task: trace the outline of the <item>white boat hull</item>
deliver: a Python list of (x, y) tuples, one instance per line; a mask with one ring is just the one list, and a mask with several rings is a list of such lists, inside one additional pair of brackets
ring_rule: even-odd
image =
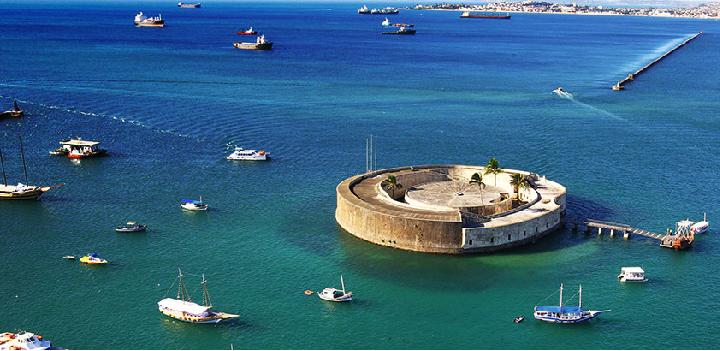
[(204, 205), (200, 206), (194, 204), (186, 203), (187, 204), (182, 204), (181, 207), (186, 210), (193, 211), (204, 211), (208, 210), (208, 205)]
[(545, 315), (540, 315), (536, 311), (534, 317), (539, 320), (550, 323), (566, 324), (577, 323), (588, 321), (600, 314), (603, 311), (585, 311), (580, 314), (571, 315), (559, 314), (557, 316)]

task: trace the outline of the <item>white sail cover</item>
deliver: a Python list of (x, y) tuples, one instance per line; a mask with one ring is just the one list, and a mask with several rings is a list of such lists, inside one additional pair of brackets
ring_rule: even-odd
[(196, 316), (201, 317), (207, 315), (207, 310), (210, 308), (206, 306), (201, 306), (192, 302), (184, 301), (170, 298), (166, 298), (158, 302), (158, 305), (161, 310), (165, 308), (179, 312), (184, 312)]

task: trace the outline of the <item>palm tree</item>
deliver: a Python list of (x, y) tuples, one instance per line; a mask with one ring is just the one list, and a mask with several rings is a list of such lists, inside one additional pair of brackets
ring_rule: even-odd
[(518, 200), (520, 200), (519, 195), (519, 191), (524, 188), (529, 187), (529, 183), (525, 175), (518, 173), (514, 173), (511, 178), (510, 183), (511, 186), (513, 186), (514, 190), (517, 195)]
[(485, 186), (482, 175), (476, 172), (471, 177), (469, 183), (469, 185), (476, 185), (478, 186), (480, 190), (481, 200), (481, 207), (482, 215), (484, 215), (484, 207), (483, 189)]
[(495, 158), (491, 158), (488, 163), (485, 167), (485, 174), (493, 174), (494, 176), (494, 181), (495, 187), (497, 184), (497, 174), (502, 173), (503, 169), (499, 167), (499, 162)]
[(403, 187), (402, 184), (398, 183), (395, 176), (391, 174), (390, 176), (389, 174), (386, 180), (382, 182), (382, 185), (386, 186), (388, 190), (392, 189), (392, 197), (394, 200), (394, 192), (395, 188), (399, 188), (400, 189)]

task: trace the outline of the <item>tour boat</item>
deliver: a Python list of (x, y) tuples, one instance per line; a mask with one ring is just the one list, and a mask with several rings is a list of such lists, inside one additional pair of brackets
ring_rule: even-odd
[(0, 200), (24, 200), (37, 199), (38, 197), (52, 188), (64, 185), (64, 184), (42, 187), (31, 185), (27, 185), (28, 181), (27, 171), (21, 137), (19, 136), (21, 156), (25, 173), (25, 180), (26, 184), (19, 183), (15, 186), (10, 186), (7, 184), (2, 153), (0, 149), (0, 163), (2, 170), (3, 182), (0, 186)]
[(136, 26), (145, 27), (164, 27), (164, 21), (160, 14), (156, 17), (148, 17), (141, 12), (135, 16), (134, 23)]
[(704, 217), (703, 221), (694, 223), (690, 228), (690, 231), (694, 234), (700, 234), (705, 232), (708, 228), (709, 224), (706, 220), (706, 215), (704, 212)]
[(158, 308), (161, 313), (165, 315), (185, 322), (194, 323), (217, 323), (226, 318), (240, 317), (238, 315), (234, 315), (221, 312), (209, 311), (213, 307), (210, 300), (206, 285), (206, 281), (203, 274), (201, 283), (203, 287), (203, 305), (192, 302), (183, 281), (183, 275), (179, 268), (179, 275), (176, 279), (179, 279), (179, 284), (177, 298), (165, 298), (158, 302)]
[(50, 341), (43, 340), (42, 336), (23, 331), (19, 333), (13, 333), (7, 332), (0, 334), (0, 350), (39, 350), (54, 349)]
[(480, 14), (472, 14), (468, 11), (462, 13), (460, 18), (476, 18), (497, 19), (510, 19), (511, 15), (507, 14), (507, 13), (504, 15), (492, 13), (488, 14), (484, 13)]
[(327, 301), (338, 302), (347, 302), (352, 300), (352, 292), (346, 292), (342, 275), (341, 274), (341, 279), (342, 291), (334, 288), (325, 288), (320, 292), (317, 293), (320, 298)]
[(146, 225), (141, 225), (135, 222), (127, 222), (126, 226), (120, 227), (116, 227), (116, 231), (119, 232), (132, 232), (145, 231), (147, 227)]
[(234, 152), (226, 157), (226, 159), (231, 160), (250, 160), (255, 161), (262, 160), (266, 160), (270, 157), (265, 151), (249, 150), (244, 150), (240, 147), (236, 147)]
[(180, 2), (179, 4), (178, 2), (178, 7), (183, 8), (200, 8), (201, 6), (201, 4), (199, 3), (189, 4), (191, 3), (184, 3)]
[(107, 260), (99, 258), (97, 254), (93, 253), (90, 253), (85, 256), (80, 258), (80, 262), (88, 264), (107, 264), (108, 262)]
[(251, 26), (250, 28), (239, 31), (237, 31), (237, 34), (242, 35), (256, 35), (257, 33), (257, 31), (253, 30), (253, 29)]
[(621, 273), (618, 277), (621, 282), (646, 282), (649, 280), (644, 277), (644, 270), (640, 267), (621, 267)]
[(204, 211), (208, 210), (209, 205), (204, 203), (203, 203), (202, 199), (201, 195), (199, 201), (195, 200), (182, 199), (181, 201), (182, 201), (181, 207), (186, 210), (195, 211)]
[(269, 50), (272, 48), (273, 42), (266, 39), (264, 35), (261, 35), (256, 38), (256, 42), (252, 43), (253, 42), (238, 42), (232, 44), (238, 49), (261, 50)]
[(16, 101), (14, 101), (14, 110), (10, 110), (2, 112), (0, 112), (0, 120), (4, 119), (5, 118), (18, 118), (23, 116), (24, 115), (24, 111), (20, 110)]
[(578, 306), (563, 306), (562, 293), (563, 295), (563, 286), (561, 283), (560, 291), (560, 301), (559, 306), (535, 306), (534, 311), (534, 317), (539, 320), (552, 323), (578, 323), (590, 320), (600, 314), (600, 313), (610, 311), (582, 311), (582, 287), (580, 286), (578, 294), (579, 296), (579, 301)]
[(78, 137), (77, 139), (70, 139), (59, 142), (61, 146), (60, 148), (49, 152), (52, 155), (66, 155), (72, 158), (77, 158), (101, 156), (106, 154), (107, 150), (99, 147), (100, 142), (83, 140)]
[(382, 34), (391, 34), (408, 35), (415, 34), (416, 32), (416, 30), (412, 29), (407, 29), (407, 27), (406, 26), (402, 26), (395, 32), (382, 32)]

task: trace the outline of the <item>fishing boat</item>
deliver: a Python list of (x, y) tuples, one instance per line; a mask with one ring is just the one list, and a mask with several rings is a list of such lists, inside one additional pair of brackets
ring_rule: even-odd
[(352, 300), (352, 292), (346, 292), (342, 275), (341, 274), (341, 279), (342, 291), (334, 288), (325, 288), (320, 292), (317, 293), (320, 298), (327, 301), (338, 302), (347, 302)]
[(252, 150), (245, 150), (240, 147), (236, 147), (234, 152), (227, 156), (226, 159), (231, 160), (250, 160), (252, 161), (267, 160), (269, 157), (268, 153), (264, 151)]
[(703, 221), (694, 223), (690, 228), (690, 231), (694, 234), (700, 234), (705, 232), (708, 228), (709, 224), (706, 219), (706, 213), (704, 213), (704, 216)]
[(195, 211), (204, 211), (208, 210), (209, 205), (202, 202), (202, 196), (200, 196), (200, 200), (199, 201), (195, 200), (181, 199), (182, 202), (181, 207), (186, 210)]
[(503, 15), (496, 13), (488, 13), (472, 14), (471, 12), (467, 11), (460, 15), (461, 18), (473, 18), (494, 19), (510, 19), (512, 16), (507, 13)]
[(183, 8), (199, 8), (201, 7), (201, 3), (196, 3), (192, 4), (188, 3), (184, 3), (180, 2), (179, 4), (178, 2), (178, 7)]
[(692, 245), (694, 241), (694, 237), (695, 233), (690, 230), (694, 222), (688, 220), (680, 221), (676, 223), (676, 230), (674, 236), (668, 231), (665, 236), (661, 240), (660, 246), (663, 247), (672, 248), (676, 250), (683, 250), (688, 248)]
[(222, 319), (239, 317), (240, 316), (221, 312), (211, 311), (212, 305), (208, 292), (204, 275), (202, 276), (203, 296), (203, 306), (191, 301), (191, 297), (188, 293), (183, 280), (183, 274), (179, 268), (179, 275), (175, 281), (179, 280), (178, 293), (176, 298), (164, 298), (158, 302), (158, 308), (161, 313), (165, 315), (185, 322), (194, 323), (219, 323)]
[(19, 333), (13, 333), (7, 332), (0, 334), (0, 350), (36, 350), (57, 349), (52, 346), (51, 341), (44, 340), (42, 336), (23, 331)]
[(258, 32), (252, 29), (254, 28), (250, 27), (248, 29), (244, 29), (236, 32), (238, 33), (236, 34), (243, 35), (256, 35), (257, 33)]
[(14, 101), (14, 108), (15, 109), (6, 111), (0, 112), (0, 120), (7, 118), (16, 118), (23, 117), (24, 113), (24, 111), (20, 110), (18, 106), (17, 101)]
[(382, 34), (389, 34), (408, 35), (412, 35), (416, 33), (416, 30), (414, 29), (407, 29), (407, 27), (403, 26), (401, 26), (397, 31), (393, 32), (382, 32)]
[(256, 38), (256, 42), (253, 43), (249, 42), (238, 42), (232, 44), (238, 49), (261, 50), (268, 50), (272, 49), (273, 42), (266, 39), (264, 35), (261, 35)]
[(90, 253), (80, 258), (80, 262), (88, 264), (107, 264), (108, 262), (107, 260), (99, 258), (97, 254), (95, 253)]
[(64, 183), (56, 185), (43, 187), (31, 185), (27, 185), (29, 182), (22, 144), (22, 140), (19, 136), (21, 155), (25, 177), (25, 184), (19, 182), (16, 186), (9, 186), (7, 183), (2, 152), (0, 149), (0, 165), (2, 169), (3, 183), (0, 187), (0, 200), (29, 200), (36, 199), (44, 193), (54, 187), (65, 185)]
[(644, 277), (644, 270), (640, 267), (622, 267), (621, 272), (618, 278), (621, 282), (646, 282), (649, 280)]
[(409, 24), (403, 23), (396, 23), (391, 25), (394, 27), (407, 27), (409, 28), (414, 27), (414, 23)]
[(116, 227), (115, 231), (120, 232), (134, 232), (145, 231), (147, 227), (146, 225), (142, 225), (136, 222), (127, 222), (125, 226), (120, 227)]
[(610, 310), (602, 311), (582, 311), (582, 287), (580, 286), (578, 294), (579, 298), (578, 306), (563, 306), (563, 286), (561, 283), (560, 291), (560, 299), (559, 306), (535, 306), (534, 311), (534, 317), (539, 320), (552, 323), (578, 323), (590, 320), (603, 312), (607, 312)]
[(76, 139), (70, 139), (58, 142), (61, 146), (61, 147), (50, 152), (51, 155), (58, 156), (66, 155), (72, 158), (80, 158), (87, 157), (102, 156), (106, 154), (107, 150), (99, 147), (100, 142), (83, 140), (79, 137)]
[(148, 17), (141, 12), (136, 15), (134, 21), (134, 25), (141, 27), (164, 27), (164, 21), (160, 15), (153, 17)]

